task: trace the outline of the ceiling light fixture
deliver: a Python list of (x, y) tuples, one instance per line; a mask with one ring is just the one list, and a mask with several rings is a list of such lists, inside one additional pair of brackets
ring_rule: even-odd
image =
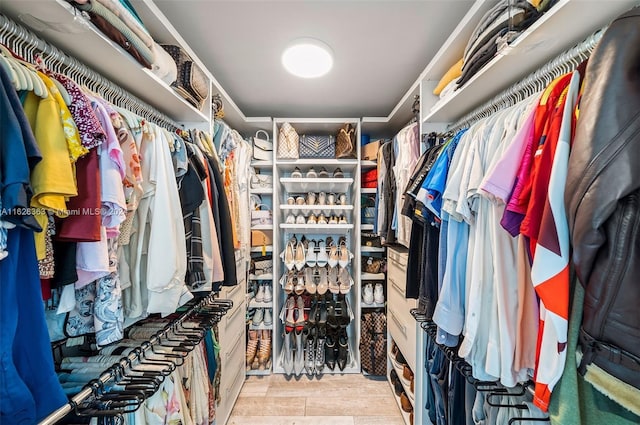
[(331, 69), (333, 65), (333, 55), (330, 48), (324, 43), (318, 40), (310, 38), (301, 38), (293, 41), (284, 51), (281, 58), (282, 64), (286, 70), (292, 74), (301, 78), (315, 78), (320, 77), (328, 73)]

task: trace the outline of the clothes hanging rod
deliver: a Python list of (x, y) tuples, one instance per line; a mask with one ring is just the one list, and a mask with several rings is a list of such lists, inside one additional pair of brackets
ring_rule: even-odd
[(467, 114), (454, 123), (447, 126), (448, 131), (455, 132), (468, 127), (479, 120), (487, 117), (500, 110), (515, 104), (529, 96), (541, 91), (554, 79), (562, 75), (575, 70), (582, 61), (588, 58), (608, 27), (604, 27), (595, 32), (581, 42), (557, 56), (518, 82)]
[(0, 14), (0, 42), (27, 61), (35, 65), (38, 55), (43, 59), (46, 67), (52, 70), (69, 76), (79, 84), (87, 86), (91, 90), (98, 93), (106, 100), (117, 106), (128, 110), (150, 121), (173, 130), (183, 128), (179, 124), (158, 110), (122, 88), (70, 55), (42, 39), (32, 32), (3, 14)]
[[(116, 377), (116, 371), (112, 370), (117, 367), (123, 368), (136, 360), (148, 350), (157, 344), (170, 332), (177, 326), (193, 316), (197, 310), (208, 305), (220, 308), (220, 316), (224, 315), (232, 306), (231, 300), (215, 299), (215, 294), (211, 294), (198, 302), (174, 321), (167, 324), (164, 328), (131, 352), (128, 356), (124, 357), (96, 379), (96, 383), (104, 384)], [(62, 419), (78, 406), (94, 394), (94, 388), (88, 384), (79, 393), (72, 397), (69, 402), (50, 414), (39, 423), (39, 425), (53, 425)], [(221, 319), (217, 318), (216, 323)]]

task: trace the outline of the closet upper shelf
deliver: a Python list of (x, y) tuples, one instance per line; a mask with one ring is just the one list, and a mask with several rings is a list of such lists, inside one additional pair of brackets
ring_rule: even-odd
[[(462, 87), (451, 95), (440, 100), (431, 93), (442, 73), (436, 77), (432, 74), (424, 77), (422, 93), (422, 119), (424, 123), (449, 123), (458, 119), (521, 78), (530, 73), (561, 52), (581, 41), (594, 31), (604, 26), (612, 19), (637, 4), (637, 0), (614, 0), (599, 2), (588, 2), (588, 8), (584, 1), (576, 0), (561, 0), (525, 31), (509, 46), (501, 51)], [(447, 56), (448, 64), (452, 65), (456, 61)], [(443, 55), (436, 55), (435, 60), (439, 58), (445, 60)]]
[(113, 42), (97, 29), (68, 3), (62, 0), (32, 0), (16, 2), (0, 2), (0, 11), (31, 28), (46, 40), (106, 77), (176, 121), (181, 122), (203, 123), (209, 121), (209, 115), (198, 110), (188, 103), (169, 86), (148, 70), (144, 68), (119, 46)]

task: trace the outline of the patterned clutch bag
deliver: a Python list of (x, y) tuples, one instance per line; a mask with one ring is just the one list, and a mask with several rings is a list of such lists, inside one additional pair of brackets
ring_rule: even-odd
[(333, 136), (312, 136), (304, 135), (300, 138), (299, 145), (299, 158), (309, 158), (313, 159), (318, 158), (335, 158), (335, 140)]

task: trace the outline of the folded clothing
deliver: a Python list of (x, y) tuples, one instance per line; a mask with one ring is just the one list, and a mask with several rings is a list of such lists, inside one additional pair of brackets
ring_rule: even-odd
[(439, 96), (444, 89), (444, 88), (448, 86), (450, 82), (455, 80), (461, 76), (463, 63), (463, 58), (462, 58), (453, 65), (449, 69), (443, 76), (436, 87), (433, 92), (434, 95)]
[(154, 41), (133, 8), (130, 4), (126, 7), (118, 0), (90, 0), (94, 3), (98, 3), (113, 13), (118, 18), (150, 49), (154, 43)]
[(147, 68), (151, 69), (151, 64), (154, 63), (154, 55), (151, 49), (144, 43), (140, 39), (127, 25), (109, 10), (97, 2), (83, 4), (75, 4), (77, 8), (89, 13), (91, 21), (96, 27), (130, 54), (142, 65)]

